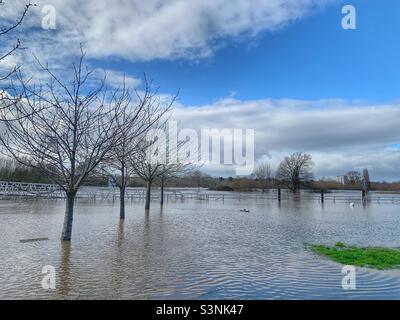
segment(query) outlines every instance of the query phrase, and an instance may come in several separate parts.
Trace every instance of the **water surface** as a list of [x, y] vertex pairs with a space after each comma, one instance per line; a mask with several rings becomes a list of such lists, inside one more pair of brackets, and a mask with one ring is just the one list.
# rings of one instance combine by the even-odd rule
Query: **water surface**
[[[194, 200], [168, 202], [162, 211], [155, 201], [150, 212], [145, 214], [142, 201], [127, 203], [127, 219], [123, 223], [119, 221], [118, 204], [111, 201], [78, 201], [74, 223], [73, 240], [70, 246], [59, 241], [63, 218], [64, 201], [43, 200], [33, 201], [0, 201], [0, 299], [240, 299], [400, 299], [400, 270], [378, 271], [357, 267], [357, 290], [347, 291], [342, 289], [342, 266], [310, 252], [304, 244], [318, 243], [333, 244], [338, 241], [354, 245], [400, 247], [400, 205], [373, 202], [364, 207], [358, 204], [352, 209], [347, 202], [328, 202], [323, 206], [316, 201], [285, 201], [280, 205], [275, 201], [245, 201], [242, 196], [241, 201], [200, 201]], [[42, 268], [45, 264], [55, 266], [57, 273], [57, 290], [45, 290], [41, 288]], [[49, 237], [49, 241], [30, 243], [19, 243], [21, 239]], [[239, 212], [243, 208], [249, 209], [250, 213]]]

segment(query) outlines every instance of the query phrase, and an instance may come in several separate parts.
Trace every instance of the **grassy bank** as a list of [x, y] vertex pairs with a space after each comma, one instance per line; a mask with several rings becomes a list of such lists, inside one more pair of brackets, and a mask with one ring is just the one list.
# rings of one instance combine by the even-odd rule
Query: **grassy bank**
[[345, 244], [338, 242], [335, 246], [315, 245], [311, 245], [311, 250], [320, 255], [325, 256], [336, 262], [347, 265], [372, 268], [380, 270], [400, 268], [400, 250], [398, 249], [371, 247], [361, 248], [363, 247], [346, 246]]

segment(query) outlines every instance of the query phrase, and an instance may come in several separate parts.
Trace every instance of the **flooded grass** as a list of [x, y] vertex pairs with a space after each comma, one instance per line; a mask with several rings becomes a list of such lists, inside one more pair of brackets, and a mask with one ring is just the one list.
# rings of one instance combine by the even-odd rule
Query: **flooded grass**
[[362, 247], [346, 246], [343, 242], [338, 242], [333, 247], [322, 245], [311, 245], [311, 250], [320, 255], [325, 256], [336, 262], [347, 265], [351, 265], [376, 269], [381, 270], [400, 268], [400, 250], [398, 249], [374, 247], [368, 247], [364, 248]]

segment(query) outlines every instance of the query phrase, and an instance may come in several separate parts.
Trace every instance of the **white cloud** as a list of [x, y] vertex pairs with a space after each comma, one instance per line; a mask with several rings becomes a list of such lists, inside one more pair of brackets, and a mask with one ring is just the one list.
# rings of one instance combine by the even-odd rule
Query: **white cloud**
[[[83, 44], [89, 58], [104, 60], [109, 58], [136, 61], [145, 61], [157, 59], [197, 59], [212, 56], [217, 49], [231, 41], [240, 41], [256, 37], [263, 32], [277, 30], [321, 8], [327, 3], [336, 0], [167, 0], [117, 0], [113, 1], [91, 0], [82, 1], [78, 0], [35, 0], [36, 6], [31, 8], [22, 26], [9, 35], [0, 38], [0, 51], [12, 47], [18, 37], [26, 50], [21, 50], [0, 64], [0, 72], [7, 72], [16, 65], [21, 66], [27, 77], [38, 80], [43, 74], [36, 66], [35, 55], [43, 63], [48, 63], [52, 70], [61, 73], [72, 64], [79, 52], [80, 44]], [[27, 0], [12, 0], [2, 6], [0, 13], [1, 26], [9, 25], [17, 19], [25, 6]], [[55, 8], [56, 30], [46, 30], [42, 28], [42, 20], [49, 11], [41, 12], [49, 5]], [[122, 75], [107, 69], [110, 81], [121, 82]], [[132, 77], [127, 80], [130, 86], [138, 86], [138, 80]]]
[[125, 84], [126, 87], [130, 89], [134, 89], [140, 86], [141, 82], [141, 80], [132, 76], [130, 76], [121, 72], [105, 69], [104, 70], [100, 69], [96, 69], [94, 75], [94, 77], [98, 79], [102, 79], [105, 77], [107, 83], [113, 87], [121, 87]]
[[[226, 41], [251, 38], [265, 31], [272, 31], [283, 27], [317, 10], [332, 0], [190, 0], [118, 0], [110, 1], [88, 0], [84, 1], [76, 0], [65, 1], [59, 0], [36, 0], [37, 7], [32, 9], [30, 15], [25, 24], [25, 30], [31, 31], [20, 35], [27, 46], [38, 54], [55, 53], [64, 55], [80, 42], [84, 42], [91, 57], [118, 57], [133, 60], [192, 58], [208, 57]], [[56, 10], [57, 30], [45, 30], [41, 29], [43, 15], [41, 9], [46, 5], [53, 5]], [[12, 10], [23, 8], [24, 0], [9, 1], [0, 16], [12, 20], [16, 18]]]

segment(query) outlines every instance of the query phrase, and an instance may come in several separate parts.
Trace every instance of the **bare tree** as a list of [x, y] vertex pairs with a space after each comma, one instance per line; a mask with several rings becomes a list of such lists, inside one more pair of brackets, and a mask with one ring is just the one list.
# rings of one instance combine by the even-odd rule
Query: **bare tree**
[[[73, 64], [72, 70], [72, 79], [64, 81], [47, 67], [38, 62], [43, 72], [50, 76], [45, 84], [32, 85], [18, 72], [18, 83], [13, 83], [11, 95], [20, 99], [13, 107], [0, 111], [0, 121], [5, 125], [5, 133], [0, 136], [0, 143], [3, 147], [6, 154], [22, 164], [31, 167], [39, 169], [66, 192], [66, 205], [64, 222], [61, 240], [71, 241], [74, 203], [78, 190], [83, 183], [110, 151], [120, 143], [120, 138], [126, 129], [118, 124], [117, 120], [123, 108], [118, 99], [116, 92], [109, 92], [105, 87], [105, 78], [99, 80], [94, 77], [93, 73], [84, 66], [85, 54], [81, 48], [81, 55], [77, 64]], [[68, 79], [68, 75], [62, 75]]]
[[121, 136], [120, 141], [111, 151], [110, 155], [102, 166], [102, 169], [107, 175], [112, 177], [120, 191], [120, 219], [125, 219], [125, 200], [126, 190], [129, 180], [134, 175], [134, 167], [130, 160], [135, 157], [135, 153], [140, 151], [141, 144], [137, 142], [142, 140], [149, 129], [153, 127], [170, 109], [175, 98], [166, 103], [162, 103], [157, 96], [158, 90], [153, 88], [152, 82], [148, 82], [144, 76], [145, 89], [140, 92], [135, 89], [135, 99], [133, 100], [130, 92], [124, 88], [122, 98], [122, 111], [116, 119], [118, 125], [127, 128]]
[[351, 185], [355, 185], [360, 184], [361, 180], [361, 174], [359, 172], [355, 171], [351, 171], [346, 174], [348, 180]]
[[[28, 13], [30, 7], [35, 5], [29, 2], [25, 6], [22, 12], [16, 20], [10, 24], [6, 26], [0, 25], [0, 41], [3, 42], [3, 38], [9, 34], [10, 34], [20, 26]], [[11, 55], [21, 47], [20, 39], [17, 38], [14, 43], [12, 47], [7, 49], [3, 49], [3, 52], [0, 52], [0, 62], [6, 58]], [[16, 67], [8, 72], [4, 75], [0, 75], [0, 80], [4, 80], [11, 76], [16, 71]], [[2, 0], [0, 0], [0, 7], [7, 4]]]
[[190, 183], [195, 186], [197, 187], [199, 193], [201, 188], [203, 179], [204, 178], [204, 174], [199, 170], [195, 170], [189, 177], [190, 177]]
[[254, 172], [254, 176], [260, 181], [262, 181], [265, 188], [267, 188], [272, 178], [272, 169], [270, 164], [268, 163], [262, 163], [256, 168]]
[[[165, 148], [166, 152], [166, 156], [165, 157], [166, 163], [161, 165], [159, 169], [160, 173], [159, 175], [160, 185], [160, 204], [163, 205], [164, 203], [164, 190], [167, 180], [175, 178], [189, 173], [193, 171], [196, 165], [198, 165], [199, 152], [197, 144], [190, 140], [190, 137], [187, 137], [183, 140], [178, 141], [178, 136], [170, 136], [168, 133], [166, 142], [167, 148]], [[170, 143], [171, 140], [175, 143]]]
[[190, 163], [186, 162], [186, 157], [179, 153], [187, 151], [183, 146], [190, 141], [176, 141], [172, 149], [168, 139], [173, 139], [177, 137], [168, 137], [165, 133], [166, 122], [162, 124], [154, 127], [154, 131], [146, 135], [146, 139], [143, 139], [139, 142], [137, 152], [133, 154], [130, 162], [132, 166], [134, 173], [146, 182], [146, 194], [145, 209], [150, 210], [151, 194], [151, 189], [155, 180], [160, 180], [161, 184], [161, 204], [163, 204], [165, 181], [169, 178], [174, 176], [188, 168]]
[[130, 160], [130, 164], [135, 175], [139, 177], [145, 181], [146, 185], [145, 211], [150, 209], [151, 195], [151, 189], [153, 184], [156, 179], [160, 177], [161, 173], [161, 169], [165, 162], [152, 159], [149, 151], [156, 142], [158, 137], [156, 137], [152, 140], [145, 140], [145, 139], [138, 141], [136, 152], [132, 155]]
[[168, 180], [172, 178], [175, 178], [183, 174], [188, 172], [190, 167], [189, 164], [177, 163], [175, 164], [167, 164], [163, 165], [159, 168], [160, 174], [159, 172], [160, 188], [160, 203], [161, 207], [164, 203], [165, 193], [165, 186]]
[[312, 169], [314, 165], [311, 155], [299, 152], [291, 155], [285, 158], [281, 163], [278, 169], [277, 178], [289, 189], [294, 192], [298, 191], [302, 186], [306, 186], [310, 183], [313, 178]]
[[183, 161], [178, 161], [175, 163], [169, 163], [161, 165], [159, 169], [160, 173], [159, 175], [160, 185], [160, 204], [163, 205], [164, 203], [164, 194], [165, 186], [168, 180], [171, 179], [187, 174], [193, 170], [194, 170], [194, 164], [185, 162]]

